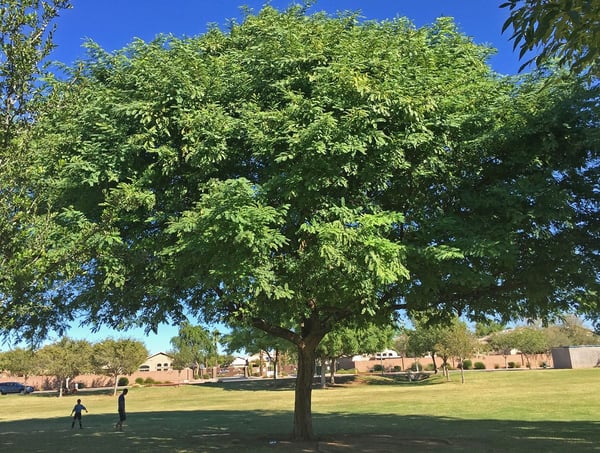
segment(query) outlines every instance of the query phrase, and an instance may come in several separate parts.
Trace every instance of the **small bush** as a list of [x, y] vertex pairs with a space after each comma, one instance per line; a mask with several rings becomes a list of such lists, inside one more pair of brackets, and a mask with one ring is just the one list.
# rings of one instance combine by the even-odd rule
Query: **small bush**
[[140, 377], [139, 377], [135, 379], [135, 383], [139, 385], [143, 385], [144, 383], [144, 378]]
[[399, 372], [403, 370], [402, 369], [400, 365], [395, 365], [393, 368], [394, 373], [395, 372]]
[[423, 370], [423, 367], [417, 362], [413, 362], [411, 366], [410, 365], [410, 370], [413, 371], [419, 371]]
[[147, 385], [151, 385], [156, 383], [154, 379], [150, 377], [146, 378], [143, 382]]
[[471, 360], [469, 359], [465, 359], [462, 363], [462, 365], [463, 369], [468, 370], [472, 368], [473, 364]]
[[376, 365], [375, 364], [372, 370], [374, 372], [383, 372], [384, 370], [384, 369], [383, 365], [379, 364]]
[[494, 369], [500, 369], [500, 365], [496, 363], [495, 365], [494, 363]]
[[473, 366], [474, 368], [479, 370], [486, 369], [486, 367], [484, 363], [480, 361], [476, 361]]
[[508, 368], [520, 368], [521, 365], [517, 362], [511, 362], [513, 361], [509, 362], [508, 363]]
[[117, 385], [120, 386], [125, 386], [129, 385], [129, 379], [126, 377], [119, 377]]
[[427, 364], [424, 368], [425, 371], [434, 371], [435, 368], [434, 367], [433, 363], [429, 363], [431, 364]]

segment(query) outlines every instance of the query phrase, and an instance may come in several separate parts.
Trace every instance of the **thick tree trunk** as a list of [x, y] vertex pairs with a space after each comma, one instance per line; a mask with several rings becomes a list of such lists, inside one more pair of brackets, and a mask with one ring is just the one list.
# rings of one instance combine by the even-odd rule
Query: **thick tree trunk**
[[315, 368], [316, 349], [318, 342], [314, 344], [306, 343], [298, 346], [298, 366], [295, 393], [294, 422], [292, 440], [310, 440], [314, 438], [312, 423], [311, 403], [312, 397], [312, 387]]

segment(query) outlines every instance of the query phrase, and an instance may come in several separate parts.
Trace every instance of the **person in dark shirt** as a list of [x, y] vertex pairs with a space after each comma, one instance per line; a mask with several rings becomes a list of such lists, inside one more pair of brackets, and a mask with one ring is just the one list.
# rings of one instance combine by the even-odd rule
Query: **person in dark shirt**
[[78, 399], [77, 402], [72, 411], [71, 414], [72, 416], [74, 413], [72, 424], [72, 428], [74, 428], [76, 420], [80, 421], [79, 422], [80, 429], [82, 429], [82, 411], [84, 410], [88, 412], [87, 408], [82, 404], [81, 403], [81, 399]]
[[123, 423], [126, 419], [125, 401], [125, 397], [128, 393], [128, 389], [127, 388], [122, 391], [122, 392], [118, 399], [118, 405], [119, 421], [115, 424], [115, 429], [122, 431]]

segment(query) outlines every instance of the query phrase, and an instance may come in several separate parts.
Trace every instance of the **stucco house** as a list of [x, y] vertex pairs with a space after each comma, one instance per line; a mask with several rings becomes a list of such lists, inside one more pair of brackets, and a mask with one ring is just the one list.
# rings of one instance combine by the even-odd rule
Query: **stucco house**
[[155, 354], [148, 357], [144, 363], [140, 365], [139, 370], [140, 372], [161, 371], [168, 371], [172, 369], [173, 358], [164, 352], [160, 352]]

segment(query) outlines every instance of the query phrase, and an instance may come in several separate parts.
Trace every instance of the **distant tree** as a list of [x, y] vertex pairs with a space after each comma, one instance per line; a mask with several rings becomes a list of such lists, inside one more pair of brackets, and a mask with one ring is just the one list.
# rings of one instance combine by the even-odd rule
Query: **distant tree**
[[596, 0], [509, 0], [501, 5], [501, 8], [509, 8], [510, 14], [503, 27], [503, 31], [512, 26], [513, 32], [511, 38], [514, 42], [514, 48], [520, 47], [520, 58], [524, 57], [528, 53], [537, 51], [537, 55], [525, 61], [521, 69], [534, 61], [539, 68], [555, 57], [561, 65], [570, 65], [576, 72], [586, 71], [595, 76], [600, 76], [600, 2]]
[[330, 383], [335, 385], [336, 360], [343, 356], [349, 356], [362, 353], [371, 354], [382, 351], [390, 347], [393, 343], [393, 339], [395, 331], [393, 326], [384, 327], [373, 324], [369, 324], [361, 326], [337, 328], [327, 334], [320, 343], [317, 349], [317, 354], [321, 359], [322, 370], [321, 373], [321, 386], [325, 387], [325, 372], [326, 364], [329, 363], [330, 373]]
[[447, 326], [446, 322], [432, 322], [430, 323], [426, 317], [422, 317], [419, 319], [413, 319], [412, 322], [415, 328], [410, 332], [408, 340], [408, 349], [414, 353], [416, 357], [426, 355], [430, 355], [432, 359], [432, 363], [434, 368], [434, 372], [437, 373], [437, 369], [436, 356], [437, 352], [436, 348], [440, 342], [441, 337]]
[[24, 376], [25, 380], [37, 370], [36, 360], [36, 356], [34, 351], [30, 349], [16, 348], [0, 354], [0, 370], [5, 370], [14, 375]]
[[111, 339], [107, 339], [94, 345], [92, 356], [92, 362], [96, 371], [109, 376], [113, 379], [114, 383], [113, 395], [116, 395], [120, 375], [129, 375], [138, 370], [139, 366], [148, 358], [148, 351], [145, 346], [141, 341], [130, 339], [123, 339], [117, 340]]
[[[568, 339], [568, 344], [563, 344], [562, 346], [592, 345], [600, 344], [600, 336], [588, 328], [585, 327], [580, 317], [569, 315], [562, 318], [562, 319], [556, 326]], [[554, 327], [552, 325], [548, 328]]]
[[515, 331], [510, 334], [514, 336], [515, 346], [525, 358], [527, 367], [531, 369], [531, 358], [536, 355], [543, 354], [548, 352], [548, 345], [547, 336], [543, 328], [537, 327], [521, 327], [514, 330]]
[[209, 331], [199, 325], [195, 326], [186, 321], [184, 321], [179, 328], [178, 336], [171, 338], [171, 344], [173, 347], [173, 352], [179, 367], [185, 360], [194, 371], [194, 376], [196, 379], [198, 371], [209, 364], [209, 359], [217, 354], [217, 349], [213, 339]]
[[[464, 361], [475, 351], [477, 344], [476, 339], [465, 323], [455, 319], [451, 325], [444, 328], [440, 331], [439, 340], [435, 347], [443, 357], [455, 357], [459, 360], [461, 364], [460, 368], [461, 372], [461, 382], [464, 383]], [[444, 360], [445, 373], [448, 379], [447, 366], [447, 360]]]
[[93, 348], [92, 344], [85, 340], [74, 340], [64, 336], [62, 339], [55, 343], [45, 346], [38, 351], [36, 355], [41, 375], [54, 376], [58, 389], [59, 397], [63, 396], [63, 389], [66, 385], [67, 378], [71, 380], [77, 376], [94, 371], [91, 359], [93, 354]]
[[[266, 354], [273, 366], [273, 378], [277, 380], [281, 364], [280, 361], [282, 352], [288, 352], [292, 349], [292, 345], [287, 341], [258, 329], [248, 326], [241, 326], [237, 325], [232, 327], [229, 333], [222, 338], [227, 352], [231, 353], [243, 351], [249, 354], [259, 354], [262, 352]], [[258, 364], [262, 372], [262, 364]]]
[[494, 320], [488, 320], [481, 322], [475, 322], [475, 335], [478, 337], [484, 337], [501, 331], [505, 328], [505, 324]]
[[409, 350], [409, 332], [405, 329], [403, 327], [394, 339], [394, 349], [401, 355], [402, 370], [406, 369], [405, 368], [404, 358], [408, 356]]
[[503, 355], [505, 362], [505, 368], [508, 368], [507, 360], [507, 356], [511, 354], [512, 349], [515, 349], [518, 342], [515, 338], [511, 331], [502, 331], [493, 333], [491, 336], [489, 342], [490, 346], [492, 350], [499, 353]]

